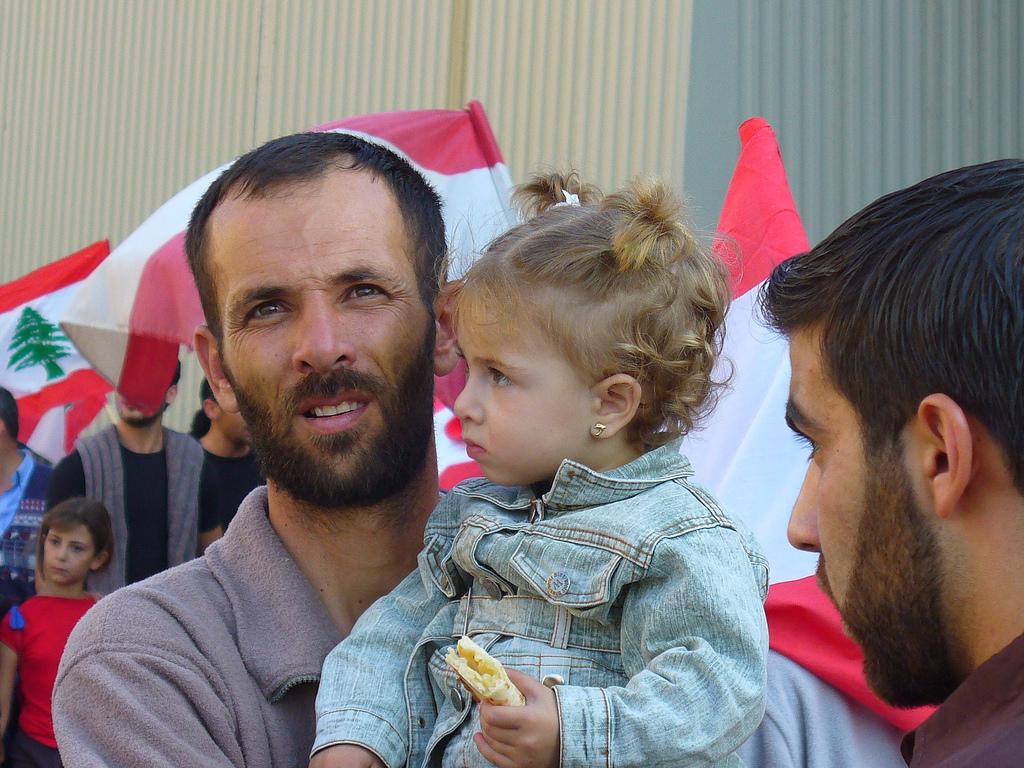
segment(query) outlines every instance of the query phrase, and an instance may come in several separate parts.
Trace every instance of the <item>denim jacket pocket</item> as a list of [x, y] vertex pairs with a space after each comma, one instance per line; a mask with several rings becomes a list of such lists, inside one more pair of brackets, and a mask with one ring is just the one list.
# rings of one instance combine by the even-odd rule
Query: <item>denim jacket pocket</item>
[[614, 602], [621, 585], [613, 586], [623, 566], [623, 555], [604, 549], [587, 545], [574, 541], [565, 541], [541, 535], [531, 535], [523, 538], [511, 557], [511, 565], [530, 585], [531, 590], [552, 604], [564, 607], [575, 613]]

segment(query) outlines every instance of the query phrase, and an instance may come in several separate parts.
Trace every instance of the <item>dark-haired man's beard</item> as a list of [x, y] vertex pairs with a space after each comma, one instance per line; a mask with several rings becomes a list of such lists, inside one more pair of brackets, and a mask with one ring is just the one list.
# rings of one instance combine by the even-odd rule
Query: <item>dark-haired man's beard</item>
[[[251, 396], [230, 377], [243, 416], [251, 434], [254, 453], [263, 476], [294, 499], [324, 509], [374, 504], [402, 493], [418, 476], [424, 466], [432, 436], [433, 414], [433, 333], [424, 344], [417, 346], [398, 375], [396, 386], [389, 385], [385, 379], [341, 368], [326, 375], [310, 374], [280, 400], [269, 404]], [[301, 401], [308, 398], [330, 397], [343, 390], [358, 390], [372, 396], [380, 412], [384, 426], [372, 435], [360, 426], [338, 434], [312, 436], [302, 443], [292, 428]]]
[[148, 428], [161, 421], [165, 412], [169, 406], [166, 402], [155, 413], [148, 415], [144, 415], [136, 411], [126, 415], [123, 411], [118, 410], [118, 417], [123, 423], [135, 428], [142, 429]]
[[[942, 608], [942, 562], [934, 534], [916, 503], [898, 450], [884, 450], [867, 460], [869, 471], [864, 497], [865, 510], [858, 529], [855, 558], [844, 605], [839, 606], [848, 634], [863, 648], [865, 677], [882, 699], [896, 706], [909, 707], [943, 702], [958, 685], [949, 650], [950, 637]], [[818, 565], [818, 579], [824, 591], [836, 602], [829, 585], [823, 556]]]

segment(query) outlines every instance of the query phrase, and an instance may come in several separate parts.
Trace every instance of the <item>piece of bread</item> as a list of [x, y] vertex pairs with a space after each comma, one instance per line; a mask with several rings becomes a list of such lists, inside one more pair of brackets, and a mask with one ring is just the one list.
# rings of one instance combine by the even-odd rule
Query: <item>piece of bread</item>
[[480, 699], [496, 705], [519, 706], [525, 705], [525, 697], [511, 681], [500, 662], [494, 658], [468, 637], [464, 636], [459, 639], [457, 646], [449, 649], [445, 660], [458, 675], [466, 687]]

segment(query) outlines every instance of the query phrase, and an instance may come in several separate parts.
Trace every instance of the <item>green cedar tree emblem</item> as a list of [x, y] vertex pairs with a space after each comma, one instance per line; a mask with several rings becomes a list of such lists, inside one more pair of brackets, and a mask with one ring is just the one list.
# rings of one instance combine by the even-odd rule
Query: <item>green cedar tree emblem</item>
[[56, 324], [52, 323], [32, 307], [26, 307], [19, 316], [12, 341], [9, 347], [10, 356], [9, 367], [19, 370], [39, 365], [45, 366], [48, 381], [65, 375], [63, 370], [56, 361], [73, 354], [69, 341]]

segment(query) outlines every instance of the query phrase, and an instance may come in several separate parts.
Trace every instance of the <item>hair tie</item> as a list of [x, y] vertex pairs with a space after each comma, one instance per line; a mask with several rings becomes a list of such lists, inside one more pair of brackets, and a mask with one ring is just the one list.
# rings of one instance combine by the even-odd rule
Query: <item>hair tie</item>
[[580, 207], [581, 203], [578, 195], [569, 192], [563, 189], [562, 193], [565, 199], [561, 202], [555, 203], [552, 207], [570, 206], [571, 207]]

